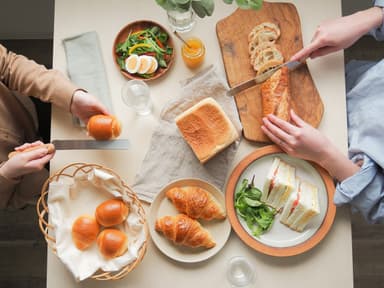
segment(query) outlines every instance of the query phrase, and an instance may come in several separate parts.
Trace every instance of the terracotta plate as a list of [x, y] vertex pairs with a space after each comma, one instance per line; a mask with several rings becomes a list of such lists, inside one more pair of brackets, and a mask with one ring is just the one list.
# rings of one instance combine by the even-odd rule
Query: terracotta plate
[[[335, 189], [332, 178], [325, 170], [316, 164], [287, 155], [276, 146], [272, 145], [257, 150], [246, 157], [235, 167], [228, 181], [226, 192], [226, 206], [229, 219], [234, 230], [241, 239], [248, 245], [254, 249], [265, 254], [275, 256], [291, 256], [299, 254], [309, 250], [319, 243], [325, 236], [330, 229], [334, 219], [336, 210], [333, 200], [333, 194]], [[261, 190], [265, 180], [269, 169], [275, 156], [279, 157], [288, 163], [296, 167], [296, 175], [303, 179], [315, 184], [318, 188], [320, 214], [311, 220], [306, 227], [303, 232], [295, 232], [279, 222], [280, 213], [277, 215], [270, 231], [267, 232], [259, 237], [253, 237], [244, 220], [240, 217], [238, 217], [234, 206], [234, 196], [241, 183], [244, 178], [251, 180], [254, 174], [255, 176], [254, 184]]]
[[141, 77], [139, 74], [132, 74], [121, 68], [118, 63], [118, 56], [116, 53], [116, 48], [119, 43], [123, 43], [127, 38], [129, 34], [144, 29], [150, 28], [156, 26], [158, 26], [160, 29], [168, 34], [168, 45], [173, 48], [174, 48], [173, 42], [171, 37], [167, 30], [161, 25], [153, 21], [147, 20], [140, 20], [128, 24], [120, 30], [115, 39], [113, 44], [112, 53], [114, 61], [117, 67], [120, 71], [123, 76], [129, 79], [139, 79], [145, 81], [153, 80], [158, 78], [164, 75], [171, 67], [174, 61], [174, 56], [175, 50], [170, 56], [170, 58], [167, 63], [167, 67], [165, 68], [158, 67], [158, 68], [152, 77], [148, 78]]
[[181, 179], [170, 183], [163, 188], [151, 204], [148, 220], [150, 234], [152, 239], [161, 252], [173, 259], [181, 262], [190, 263], [199, 262], [207, 259], [213, 256], [221, 250], [229, 237], [231, 229], [231, 226], [227, 218], [223, 220], [199, 221], [202, 226], [210, 232], [216, 243], [215, 247], [209, 249], [198, 247], [200, 248], [190, 248], [188, 247], [175, 245], [172, 241], [164, 237], [162, 233], [156, 231], [154, 230], [156, 219], [166, 215], [174, 215], [179, 214], [178, 212], [171, 202], [165, 195], [166, 191], [173, 187], [184, 186], [198, 186], [204, 189], [213, 195], [224, 208], [225, 204], [224, 194], [214, 186], [200, 179]]

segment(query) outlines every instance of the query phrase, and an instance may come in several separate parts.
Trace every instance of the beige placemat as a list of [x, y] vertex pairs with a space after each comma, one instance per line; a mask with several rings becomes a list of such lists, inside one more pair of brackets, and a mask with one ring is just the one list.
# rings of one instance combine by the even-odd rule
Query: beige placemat
[[195, 76], [182, 82], [182, 93], [180, 97], [168, 103], [161, 113], [161, 117], [152, 137], [150, 147], [146, 155], [139, 173], [137, 174], [132, 188], [137, 193], [139, 198], [147, 202], [151, 202], [157, 194], [166, 184], [177, 179], [184, 178], [197, 178], [202, 179], [214, 185], [221, 190], [224, 188], [225, 180], [231, 163], [237, 150], [240, 140], [236, 141], [203, 165], [198, 160], [190, 147], [182, 137], [174, 121], [175, 117], [204, 98], [211, 97], [215, 99], [222, 107], [237, 129], [240, 136], [241, 126], [233, 98], [225, 95], [228, 87], [222, 73], [214, 66], [210, 66]]

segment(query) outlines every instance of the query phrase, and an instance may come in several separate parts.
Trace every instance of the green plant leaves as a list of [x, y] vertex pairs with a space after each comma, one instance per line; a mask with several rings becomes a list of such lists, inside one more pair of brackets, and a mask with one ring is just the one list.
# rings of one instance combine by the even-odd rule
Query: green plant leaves
[[[214, 0], [155, 0], [157, 4], [166, 10], [178, 10], [182, 12], [188, 10], [192, 6], [193, 11], [201, 18], [203, 18], [206, 16], [210, 16], [213, 14], [215, 6], [214, 5]], [[239, 8], [244, 9], [254, 9], [256, 10], [262, 7], [263, 0], [235, 0], [235, 1]], [[234, 0], [221, 0], [227, 4], [233, 4]]]
[[204, 18], [206, 16], [210, 16], [213, 14], [214, 8], [214, 1], [212, 0], [192, 0], [192, 7], [194, 11], [200, 18]]

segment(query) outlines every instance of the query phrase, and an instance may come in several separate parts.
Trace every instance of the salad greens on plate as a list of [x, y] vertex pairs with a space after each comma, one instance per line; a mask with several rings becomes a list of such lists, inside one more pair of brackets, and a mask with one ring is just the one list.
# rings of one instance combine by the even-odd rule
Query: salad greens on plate
[[[129, 33], [125, 41], [117, 44], [115, 50], [117, 57], [117, 61], [120, 68], [126, 71], [126, 65], [125, 60], [133, 54], [140, 56], [145, 55], [153, 57], [157, 60], [159, 68], [166, 69], [171, 59], [171, 56], [173, 52], [173, 48], [168, 43], [169, 37], [168, 33], [164, 31], [158, 26], [154, 25], [154, 26], [132, 32]], [[146, 78], [150, 78], [155, 74], [157, 70], [150, 74], [140, 74], [141, 77]]]
[[250, 184], [248, 179], [243, 179], [239, 188], [235, 194], [235, 208], [238, 216], [244, 219], [253, 236], [258, 237], [266, 232], [271, 228], [278, 210], [272, 207], [261, 200], [262, 193], [261, 190], [254, 186], [254, 175]]

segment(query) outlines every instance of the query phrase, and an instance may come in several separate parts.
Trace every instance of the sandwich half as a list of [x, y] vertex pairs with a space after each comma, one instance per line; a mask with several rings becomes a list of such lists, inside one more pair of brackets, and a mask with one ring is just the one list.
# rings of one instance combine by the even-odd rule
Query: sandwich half
[[282, 214], [279, 221], [295, 231], [302, 232], [311, 219], [320, 213], [318, 195], [318, 188], [312, 184], [303, 180], [296, 178], [296, 187], [295, 191], [291, 194], [283, 210]]
[[282, 160], [278, 157], [275, 157], [272, 164], [263, 187], [263, 192], [261, 200], [265, 202], [278, 210], [283, 207], [290, 195], [293, 191], [295, 187], [295, 168]]
[[175, 121], [183, 137], [189, 145], [201, 163], [205, 163], [214, 156], [235, 141], [239, 137], [238, 133], [233, 124], [219, 104], [213, 99], [213, 98], [209, 97], [202, 100], [176, 117]]

